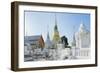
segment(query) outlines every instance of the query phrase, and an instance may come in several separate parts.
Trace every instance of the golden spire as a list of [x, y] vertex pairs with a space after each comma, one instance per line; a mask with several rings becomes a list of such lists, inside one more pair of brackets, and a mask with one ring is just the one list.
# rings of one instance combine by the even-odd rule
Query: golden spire
[[60, 37], [57, 25], [57, 21], [56, 14], [55, 15], [55, 20], [54, 33], [53, 38], [53, 42], [57, 44], [58, 42], [59, 44]]

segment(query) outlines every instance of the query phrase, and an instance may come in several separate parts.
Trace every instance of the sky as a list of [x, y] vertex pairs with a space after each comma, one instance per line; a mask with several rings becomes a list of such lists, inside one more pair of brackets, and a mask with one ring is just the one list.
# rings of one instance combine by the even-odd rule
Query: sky
[[85, 28], [90, 31], [90, 14], [80, 13], [75, 13], [59, 12], [45, 12], [29, 11], [24, 11], [24, 24], [25, 28], [24, 30], [25, 36], [31, 36], [38, 35], [42, 35], [44, 40], [45, 41], [47, 37], [47, 32], [49, 32], [50, 39], [51, 39], [52, 41], [54, 32], [55, 20], [56, 17], [58, 29], [60, 36], [60, 37], [65, 36], [68, 38], [68, 41], [70, 45], [73, 39], [71, 38], [73, 38], [73, 34], [79, 30], [79, 27], [81, 23], [84, 24]]

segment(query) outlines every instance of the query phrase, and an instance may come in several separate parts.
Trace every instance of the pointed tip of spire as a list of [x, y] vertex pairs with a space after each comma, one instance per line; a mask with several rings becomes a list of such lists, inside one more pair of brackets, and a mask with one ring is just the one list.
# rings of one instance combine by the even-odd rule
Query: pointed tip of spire
[[58, 29], [57, 26], [57, 17], [55, 12], [55, 24], [54, 29], [57, 30]]
[[80, 27], [85, 27], [84, 22], [83, 24], [83, 20], [82, 22], [81, 20]]
[[57, 17], [55, 12], [55, 25], [57, 25]]
[[83, 30], [85, 27], [82, 21], [81, 21], [80, 25], [79, 30]]

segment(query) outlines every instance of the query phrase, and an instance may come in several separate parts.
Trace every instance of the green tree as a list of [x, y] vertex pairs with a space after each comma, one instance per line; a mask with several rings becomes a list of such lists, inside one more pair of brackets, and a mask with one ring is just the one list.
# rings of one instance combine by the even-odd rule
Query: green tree
[[66, 36], [62, 36], [61, 39], [62, 44], [63, 43], [65, 48], [67, 48], [69, 44], [68, 41], [67, 37]]

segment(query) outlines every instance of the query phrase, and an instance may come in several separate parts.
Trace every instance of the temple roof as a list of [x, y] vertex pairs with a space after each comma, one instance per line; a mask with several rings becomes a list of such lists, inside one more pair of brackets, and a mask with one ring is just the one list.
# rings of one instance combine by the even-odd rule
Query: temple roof
[[40, 37], [41, 39], [41, 35], [37, 35], [33, 36], [25, 36], [24, 39], [27, 40], [33, 40], [34, 41], [39, 39]]

